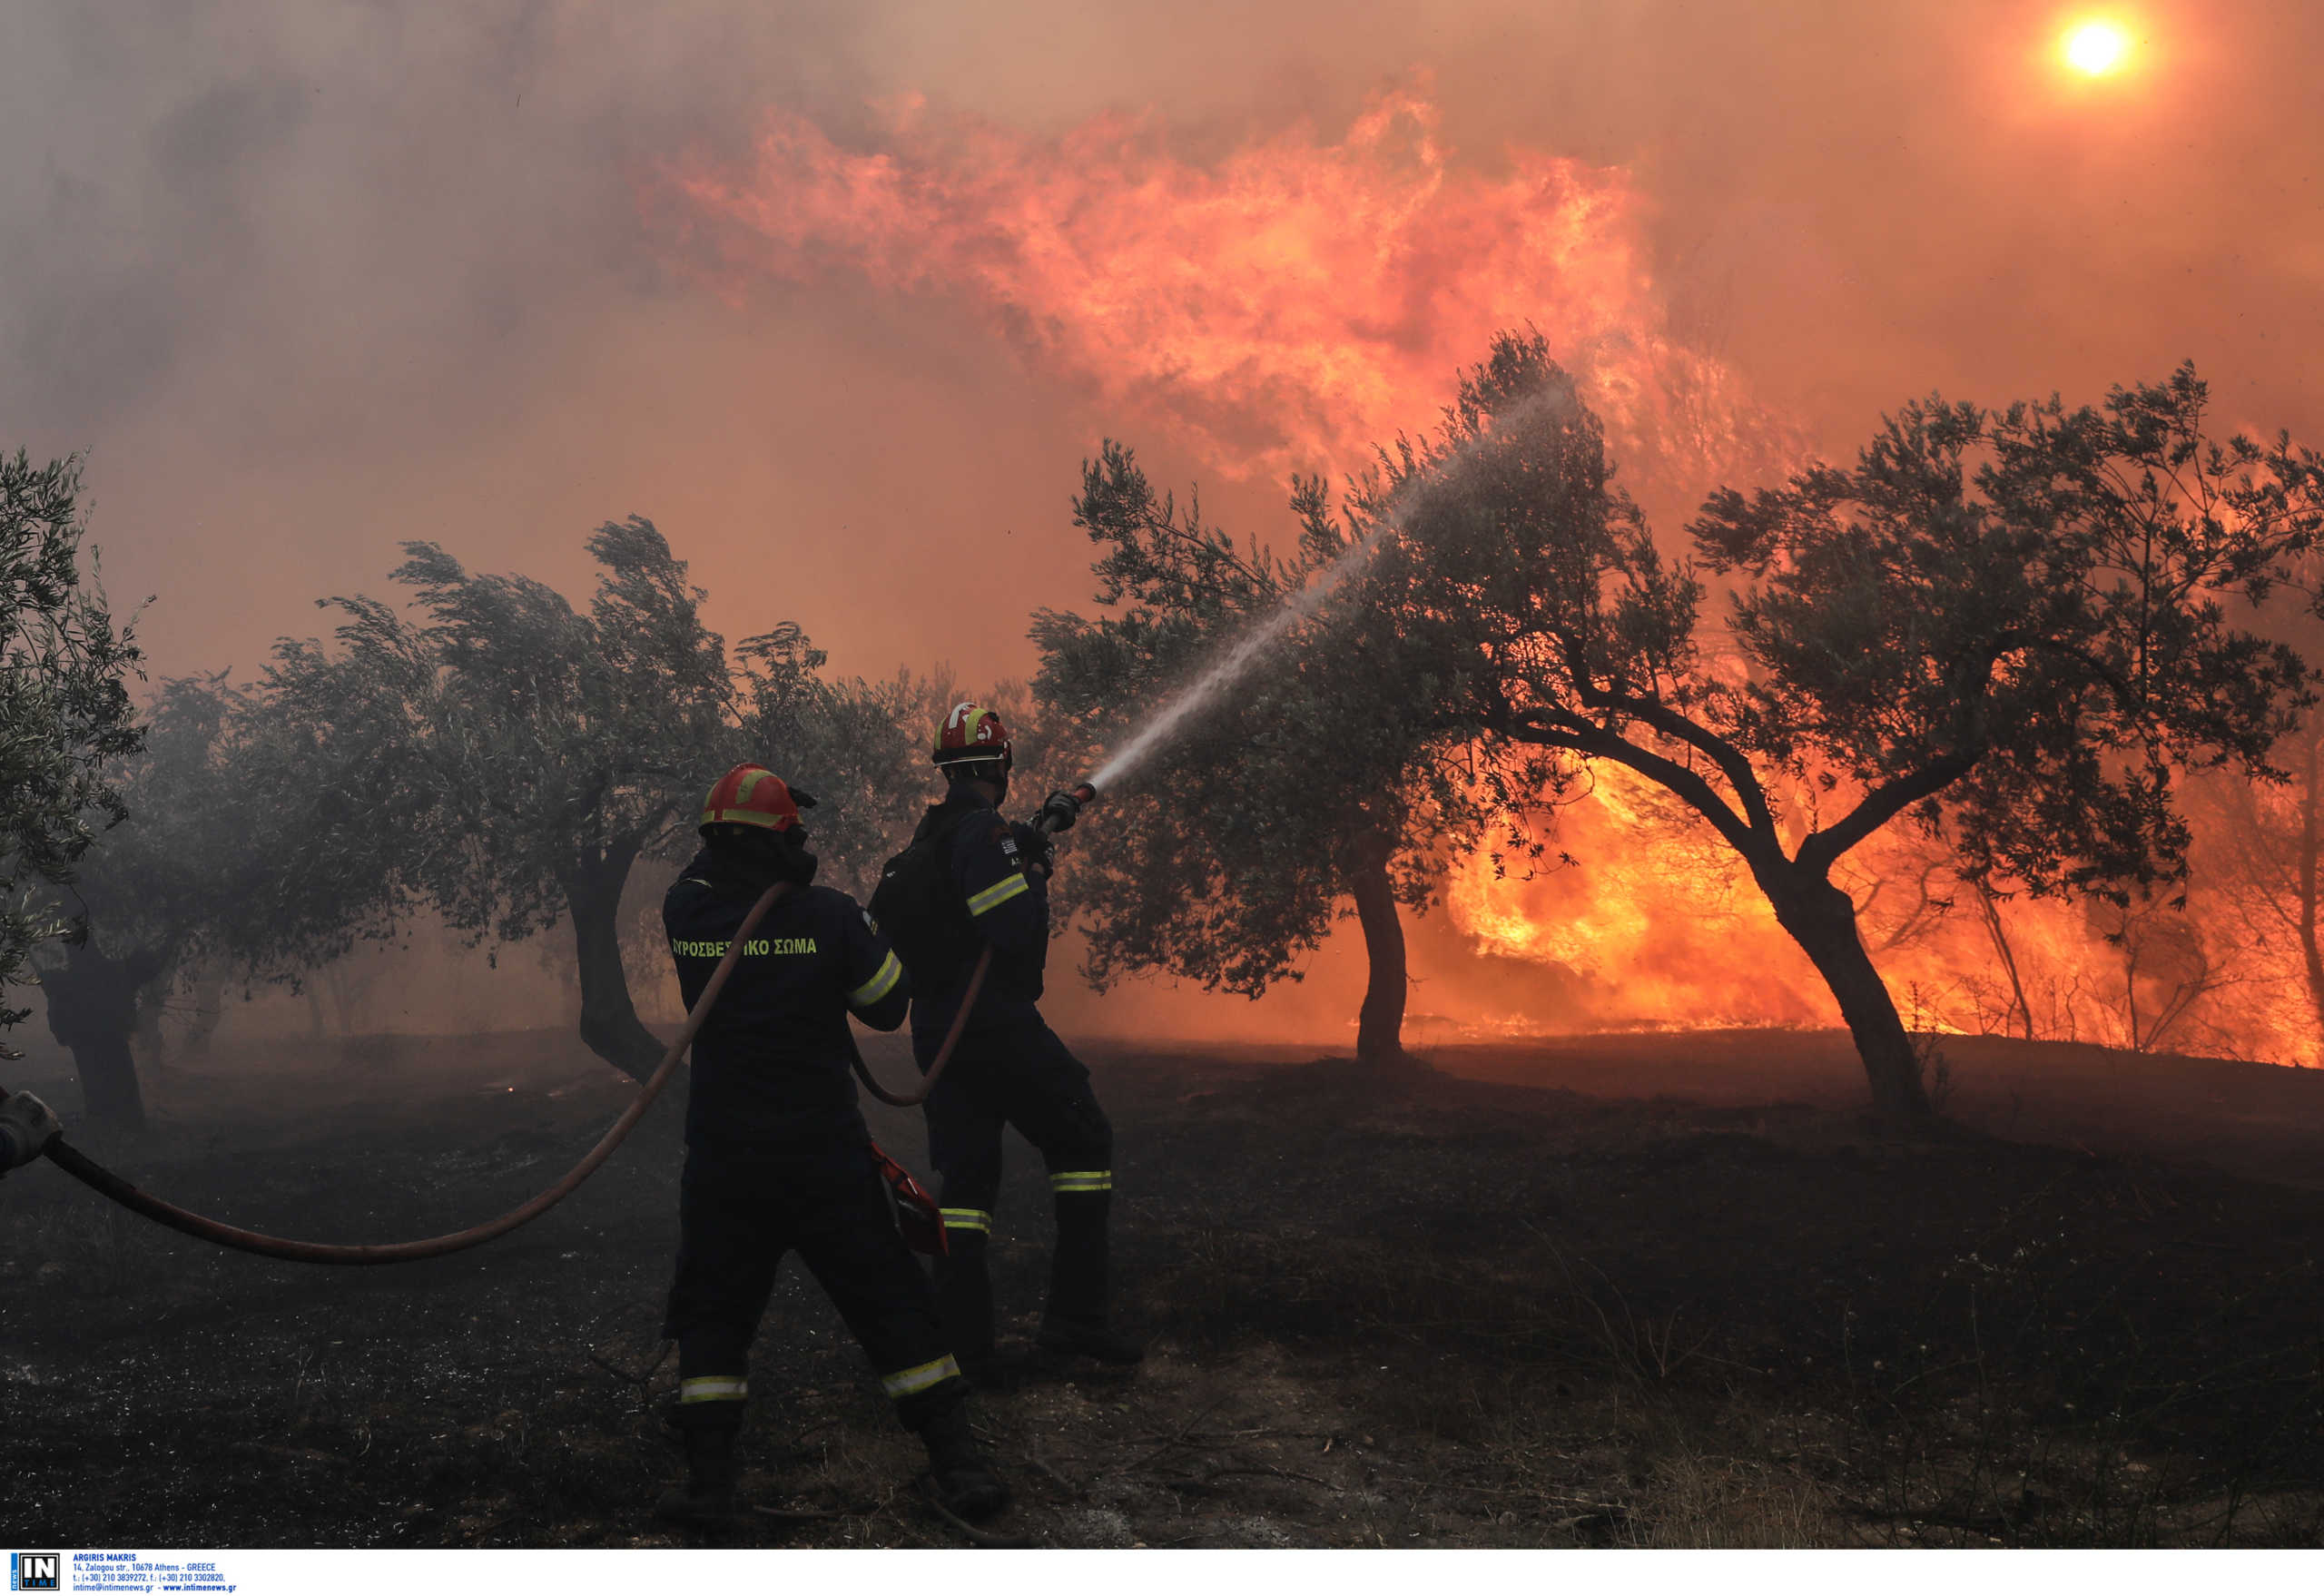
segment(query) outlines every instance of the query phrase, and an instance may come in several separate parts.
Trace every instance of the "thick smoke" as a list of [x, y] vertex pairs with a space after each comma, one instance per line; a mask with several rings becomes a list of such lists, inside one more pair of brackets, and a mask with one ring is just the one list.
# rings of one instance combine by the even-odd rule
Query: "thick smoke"
[[[1314, 437], [1248, 408], [1204, 418], [1147, 372], [1144, 400], [1009, 320], [960, 277], [801, 272], [722, 297], [671, 229], [671, 171], [749, 172], [772, 124], [836, 163], [932, 163], [928, 129], [980, 129], [1003, 150], [1057, 151], [1093, 125], [1130, 125], [1190, 183], [1254, 171], [1287, 149], [1351, 150], [1371, 109], [1403, 97], [1435, 108], [1425, 145], [1380, 143], [1434, 195], [1495, 194], [1554, 168], [1580, 196], [1620, 195], [1627, 286], [1666, 345], [1732, 378], [1827, 451], [1852, 448], [1879, 409], [1931, 389], [1987, 400], [2061, 390], [2076, 401], [2192, 355], [2213, 381], [2223, 419], [2324, 434], [2324, 405], [2299, 352], [2324, 332], [2313, 186], [2324, 127], [2308, 110], [2324, 15], [2312, 7], [2160, 0], [2143, 7], [2141, 66], [2116, 84], [2067, 84], [2053, 65], [2055, 16], [2012, 2], [1706, 8], [1676, 1], [1337, 6], [780, 5], [120, 4], [32, 0], [0, 9], [0, 446], [90, 452], [95, 535], [116, 597], [160, 596], [140, 623], [159, 674], [258, 664], [273, 636], [315, 629], [315, 596], [383, 587], [399, 537], [438, 537], [471, 564], [586, 589], [585, 531], [632, 510], [655, 517], [713, 595], [711, 619], [732, 637], [796, 617], [851, 671], [950, 661], [976, 681], [1026, 672], [1030, 608], [1087, 603], [1086, 547], [1064, 514], [1077, 464], [1105, 431], [1130, 432], [1160, 478], [1226, 474], [1221, 438], [1263, 468], [1208, 500], [1229, 526], [1280, 527], [1278, 468]], [[1442, 387], [1366, 406], [1363, 426], [1425, 427]], [[1443, 385], [1453, 336], [1393, 367]]]

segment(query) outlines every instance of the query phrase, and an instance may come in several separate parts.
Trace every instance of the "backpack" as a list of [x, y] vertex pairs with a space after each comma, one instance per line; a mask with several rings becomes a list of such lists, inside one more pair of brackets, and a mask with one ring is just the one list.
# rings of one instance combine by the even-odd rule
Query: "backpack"
[[884, 864], [868, 907], [881, 933], [889, 939], [919, 993], [932, 996], [965, 971], [977, 942], [970, 914], [952, 881], [952, 842], [963, 812], [956, 812], [924, 826], [905, 849]]

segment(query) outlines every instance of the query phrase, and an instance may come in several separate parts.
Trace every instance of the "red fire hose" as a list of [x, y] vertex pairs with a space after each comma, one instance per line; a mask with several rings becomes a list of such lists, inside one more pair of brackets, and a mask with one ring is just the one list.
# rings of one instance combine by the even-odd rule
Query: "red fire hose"
[[[151, 1194], [100, 1165], [60, 1138], [49, 1143], [44, 1155], [64, 1171], [117, 1204], [176, 1231], [231, 1249], [310, 1264], [373, 1265], [416, 1261], [465, 1250], [503, 1236], [547, 1212], [578, 1187], [616, 1149], [665, 1086], [722, 990], [748, 936], [789, 885], [778, 882], [755, 901], [679, 1032], [625, 1111], [602, 1138], [562, 1179], [522, 1206], [493, 1220], [446, 1236], [394, 1244], [341, 1245], [297, 1240], [242, 1229], [190, 1211]], [[918, 1095], [902, 1098], [881, 1089], [858, 1059], [856, 1069], [873, 1094], [892, 1104], [913, 1106], [923, 1100], [951, 1056], [990, 961], [989, 949], [975, 969], [961, 1006]]]
[[[767, 889], [752, 906], [678, 1034], [627, 1108], [595, 1147], [558, 1182], [517, 1208], [487, 1222], [449, 1235], [395, 1244], [339, 1245], [278, 1237], [227, 1225], [160, 1199], [94, 1162], [59, 1137], [50, 1142], [44, 1155], [70, 1175], [115, 1203], [176, 1231], [228, 1248], [262, 1256], [315, 1264], [374, 1265], [416, 1261], [465, 1250], [507, 1234], [549, 1210], [577, 1188], [617, 1148], [667, 1083], [725, 984], [748, 938], [791, 884], [778, 883]], [[914, 1107], [924, 1101], [951, 1058], [990, 966], [991, 949], [980, 952], [953, 1020], [917, 1095], [891, 1094], [877, 1083], [859, 1056], [852, 1060], [857, 1075], [874, 1096], [895, 1107]], [[1075, 807], [1096, 795], [1086, 784], [1070, 794]], [[1045, 811], [1043, 829], [1055, 829]]]
[[745, 916], [728, 950], [652, 1076], [612, 1128], [561, 1180], [524, 1205], [497, 1218], [456, 1233], [415, 1241], [376, 1245], [337, 1245], [283, 1238], [239, 1228], [177, 1207], [146, 1192], [90, 1159], [59, 1138], [49, 1144], [44, 1155], [66, 1172], [110, 1199], [169, 1228], [231, 1249], [311, 1264], [378, 1265], [437, 1257], [478, 1246], [508, 1233], [545, 1213], [573, 1192], [615, 1150], [666, 1084], [723, 989], [750, 933], [791, 885], [779, 882], [762, 894]]

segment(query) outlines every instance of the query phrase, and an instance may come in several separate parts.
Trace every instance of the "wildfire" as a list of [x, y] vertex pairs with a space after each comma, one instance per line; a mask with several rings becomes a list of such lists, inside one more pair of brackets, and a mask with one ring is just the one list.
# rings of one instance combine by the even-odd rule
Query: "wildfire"
[[[2122, 909], [2102, 903], [2016, 897], [1981, 907], [1975, 888], [1955, 874], [1943, 843], [1904, 831], [1882, 833], [1853, 853], [1836, 876], [1858, 903], [1861, 933], [1910, 1028], [1927, 1032], [2034, 1037], [2152, 1050], [2216, 1053], [2303, 1064], [2319, 1062], [2315, 1029], [2279, 952], [2211, 944], [2201, 930], [2234, 918], [2227, 904], [2201, 896], [2183, 910], [2168, 897]], [[1644, 778], [1604, 765], [1592, 798], [1559, 814], [1552, 842], [1578, 862], [1570, 868], [1499, 872], [1482, 853], [1455, 864], [1445, 885], [1450, 919], [1481, 953], [1560, 965], [1589, 983], [1590, 1022], [1605, 1026], [1753, 1027], [1840, 1024], [1835, 1000], [1731, 856], [1681, 814], [1660, 804]]]
[[1564, 966], [1598, 991], [1598, 1022], [1624, 1025], [1742, 1026], [1824, 1024], [1831, 1004], [1811, 966], [1790, 943], [1736, 863], [1668, 810], [1650, 783], [1616, 765], [1599, 768], [1591, 797], [1561, 812], [1555, 822], [1554, 849], [1572, 855], [1572, 865], [1497, 870], [1483, 853], [1456, 863], [1446, 884], [1446, 906], [1454, 924], [1487, 953]]
[[[1582, 381], [1628, 484], [1686, 504], [1711, 484], [1762, 482], [1801, 458], [1798, 434], [1753, 402], [1728, 368], [1676, 337], [1643, 241], [1644, 201], [1626, 172], [1515, 147], [1492, 173], [1452, 158], [1427, 95], [1415, 86], [1378, 97], [1335, 142], [1303, 125], [1204, 163], [1174, 153], [1156, 120], [1104, 116], [1053, 139], [911, 104], [892, 119], [878, 150], [843, 148], [807, 119], [772, 112], [740, 168], [696, 153], [666, 168], [657, 194], [679, 261], [743, 299], [762, 283], [849, 281], [901, 294], [943, 295], [1008, 335], [1028, 361], [1099, 396], [1110, 430], [1167, 427], [1222, 471], [1245, 476], [1361, 466], [1371, 444], [1426, 425], [1495, 330], [1531, 322]], [[1633, 777], [1607, 767], [1595, 796], [1561, 815], [1556, 840], [1580, 864], [1498, 876], [1489, 857], [1464, 861], [1445, 882], [1450, 916], [1480, 951], [1564, 967], [1597, 991], [1600, 1022], [1688, 1026], [1837, 1024], [1832, 997], [1729, 855]], [[2313, 1059], [2315, 1035], [2284, 990], [2192, 961], [2170, 921], [2110, 927], [2069, 904], [2007, 901], [1983, 911], [1925, 843], [1893, 829], [1851, 854], [1844, 880], [1863, 911], [1866, 942], [1915, 1027]]]
[[883, 152], [844, 150], [803, 117], [770, 113], [747, 170], [728, 170], [700, 155], [671, 167], [682, 256], [738, 295], [763, 278], [800, 282], [844, 276], [898, 291], [962, 298], [1039, 362], [1101, 394], [1109, 415], [1126, 413], [1172, 427], [1227, 472], [1271, 474], [1360, 463], [1370, 443], [1430, 422], [1457, 367], [1478, 359], [1493, 330], [1531, 320], [1587, 385], [1628, 469], [1692, 487], [1795, 452], [1786, 429], [1748, 402], [1725, 367], [1674, 340], [1641, 244], [1641, 201], [1626, 172], [1513, 147], [1498, 176], [1454, 163], [1440, 141], [1435, 105], [1413, 89], [1381, 96], [1334, 143], [1302, 126], [1203, 165], [1177, 157], [1152, 120], [1102, 117], [1051, 141], [967, 117], [934, 118], [914, 108], [898, 119]]

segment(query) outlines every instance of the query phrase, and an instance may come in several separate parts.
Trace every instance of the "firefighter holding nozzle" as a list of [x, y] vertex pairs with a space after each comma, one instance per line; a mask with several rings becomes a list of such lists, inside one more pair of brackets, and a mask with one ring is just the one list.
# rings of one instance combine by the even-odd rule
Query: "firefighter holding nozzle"
[[947, 795], [927, 812], [909, 849], [886, 866], [872, 912], [894, 941], [913, 983], [912, 1042], [919, 1067], [926, 1073], [965, 1002], [979, 956], [990, 951], [986, 979], [964, 1020], [956, 1051], [923, 1106], [949, 1246], [935, 1264], [938, 1304], [950, 1345], [973, 1376], [994, 1369], [994, 1303], [987, 1256], [1001, 1183], [1003, 1127], [1014, 1126], [1043, 1157], [1053, 1197], [1057, 1235], [1038, 1346], [1051, 1354], [1130, 1365], [1144, 1350], [1109, 1322], [1108, 1216], [1113, 1182], [1111, 1127], [1092, 1089], [1088, 1073], [1039, 1014], [1048, 936], [1049, 832], [1071, 824], [1079, 802], [1067, 793], [1049, 799], [1039, 824], [1013, 824], [1000, 815], [1013, 762], [1010, 740], [999, 714], [971, 702], [951, 709], [937, 735], [932, 760], [948, 780]]
[[15, 1092], [0, 1098], [0, 1174], [34, 1161], [62, 1132], [62, 1122], [42, 1099], [27, 1092]]
[[690, 1483], [662, 1501], [664, 1517], [713, 1524], [733, 1513], [751, 1345], [785, 1252], [795, 1248], [870, 1358], [901, 1421], [925, 1441], [938, 1502], [964, 1519], [986, 1519], [1007, 1503], [1008, 1491], [970, 1429], [963, 1404], [970, 1392], [941, 1331], [929, 1286], [891, 1210], [889, 1190], [927, 1200], [872, 1142], [857, 1103], [848, 1014], [886, 1031], [902, 1024], [911, 987], [894, 952], [852, 897], [812, 883], [817, 867], [800, 811], [814, 802], [761, 765], [743, 764], [723, 776], [706, 798], [699, 826], [705, 845], [666, 894], [663, 914], [685, 1002], [693, 1009], [757, 898], [776, 882], [791, 883], [750, 936], [694, 1044], [680, 1206], [680, 1244], [664, 1334], [678, 1343], [680, 1391], [671, 1421], [684, 1441]]

